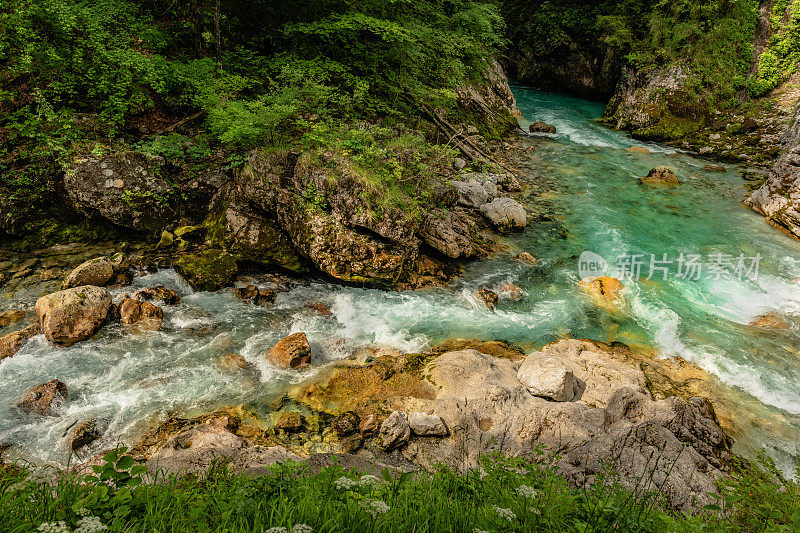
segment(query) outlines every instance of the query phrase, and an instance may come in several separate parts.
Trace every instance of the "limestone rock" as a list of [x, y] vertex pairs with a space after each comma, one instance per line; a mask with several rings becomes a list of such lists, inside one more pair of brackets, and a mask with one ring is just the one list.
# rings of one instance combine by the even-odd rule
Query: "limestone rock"
[[21, 347], [25, 341], [41, 332], [38, 323], [35, 324], [32, 324], [22, 330], [10, 333], [0, 338], [0, 360], [14, 355]]
[[476, 291], [476, 295], [483, 301], [490, 310], [494, 310], [497, 305], [499, 300], [499, 296], [495, 292], [485, 288], [482, 288]]
[[556, 358], [551, 356], [543, 356], [539, 354], [532, 354], [527, 357], [519, 369], [517, 376], [519, 380], [531, 394], [558, 402], [571, 401], [575, 396], [577, 385], [572, 370]]
[[334, 430], [339, 437], [345, 437], [354, 433], [358, 432], [360, 421], [359, 416], [354, 412], [350, 411], [337, 416], [332, 425]]
[[540, 133], [553, 134], [557, 133], [555, 126], [551, 125], [539, 120], [538, 120], [529, 125], [529, 133]]
[[425, 243], [452, 259], [481, 257], [485, 253], [475, 222], [471, 216], [462, 210], [445, 210], [436, 208], [425, 213], [419, 234]]
[[432, 436], [443, 437], [448, 434], [448, 429], [443, 419], [439, 415], [416, 412], [410, 412], [407, 416], [409, 426], [414, 435], [421, 436]]
[[383, 449], [391, 450], [402, 446], [407, 443], [411, 435], [411, 430], [407, 416], [404, 412], [394, 411], [385, 419], [380, 428], [380, 436]]
[[272, 363], [285, 368], [295, 368], [309, 364], [311, 356], [311, 348], [305, 333], [295, 333], [280, 340], [267, 352], [266, 356]]
[[232, 284], [238, 272], [238, 268], [235, 258], [229, 253], [214, 249], [210, 249], [197, 254], [190, 254], [180, 257], [174, 264], [175, 268], [194, 289], [200, 291], [215, 291]]
[[622, 294], [623, 286], [621, 282], [615, 278], [607, 276], [601, 276], [599, 277], [588, 277], [580, 281], [578, 285], [580, 289], [591, 297], [593, 301], [598, 307], [602, 307], [610, 312], [615, 313], [625, 310], [627, 307], [627, 302]]
[[67, 386], [59, 380], [55, 379], [51, 381], [34, 387], [24, 394], [17, 402], [17, 406], [25, 412], [46, 415], [52, 414], [61, 407], [67, 399], [68, 393]]
[[164, 475], [175, 474], [203, 474], [215, 460], [234, 460], [246, 446], [246, 441], [233, 433], [225, 426], [214, 424], [202, 424], [181, 432], [170, 438], [151, 454], [146, 463], [149, 471], [153, 474], [160, 472]]
[[492, 224], [498, 231], [505, 232], [516, 231], [524, 229], [527, 223], [527, 216], [524, 207], [514, 199], [504, 197], [497, 198], [481, 206], [480, 211]]
[[95, 334], [101, 327], [107, 318], [112, 301], [111, 295], [106, 289], [92, 286], [81, 286], [60, 291], [40, 298], [35, 305], [35, 310], [41, 330], [49, 341], [58, 346], [70, 346]]
[[101, 287], [107, 285], [114, 275], [114, 269], [112, 263], [104, 258], [100, 258], [87, 261], [75, 268], [68, 276], [62, 284], [62, 289], [65, 289], [79, 286], [90, 285]]
[[523, 297], [523, 293], [522, 289], [515, 285], [511, 283], [506, 282], [501, 284], [498, 288], [499, 297], [505, 298], [505, 299], [513, 301], [518, 301]]
[[361, 419], [358, 426], [358, 431], [365, 435], [372, 435], [379, 431], [378, 420], [377, 415], [371, 413]]
[[651, 185], [659, 185], [674, 186], [680, 184], [680, 182], [674, 172], [669, 168], [665, 166], [656, 166], [649, 172], [647, 176], [641, 179], [644, 184]]
[[472, 178], [469, 182], [461, 181], [454, 181], [453, 184], [459, 193], [458, 204], [470, 208], [478, 208], [491, 200], [490, 196], [491, 190], [488, 190], [484, 183]]

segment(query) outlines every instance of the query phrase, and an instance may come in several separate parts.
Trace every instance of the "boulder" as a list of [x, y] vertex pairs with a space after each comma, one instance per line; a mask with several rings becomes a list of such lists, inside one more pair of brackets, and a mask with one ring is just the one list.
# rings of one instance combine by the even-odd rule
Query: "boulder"
[[641, 179], [642, 183], [649, 185], [656, 185], [675, 186], [681, 184], [674, 172], [669, 168], [665, 166], [656, 166], [649, 172], [647, 176]]
[[725, 172], [726, 168], [724, 166], [720, 165], [714, 165], [708, 164], [710, 165], [705, 165], [703, 166], [703, 170], [709, 172], [713, 172], [718, 173]]
[[465, 258], [476, 258], [485, 254], [485, 247], [473, 217], [463, 210], [446, 210], [437, 208], [430, 210], [423, 214], [423, 221], [419, 230], [419, 235], [422, 240], [431, 247], [452, 259]]
[[540, 133], [553, 134], [557, 133], [556, 127], [550, 124], [538, 120], [529, 125], [529, 133]]
[[160, 300], [166, 305], [172, 305], [177, 304], [180, 300], [180, 296], [173, 291], [163, 286], [160, 285], [139, 290], [135, 294], [135, 298], [142, 301], [155, 300]]
[[497, 198], [481, 206], [480, 211], [491, 223], [498, 231], [505, 232], [517, 231], [524, 229], [527, 223], [527, 216], [524, 207], [514, 199], [504, 197]]
[[214, 461], [225, 460], [235, 460], [247, 445], [246, 441], [232, 432], [230, 428], [221, 424], [209, 423], [195, 426], [180, 432], [170, 438], [149, 454], [146, 464], [151, 474], [169, 475], [174, 474], [201, 474], [206, 472]]
[[443, 437], [448, 435], [448, 429], [443, 419], [439, 415], [416, 412], [410, 412], [407, 416], [409, 426], [414, 435], [421, 436], [432, 436]]
[[300, 413], [289, 411], [285, 411], [280, 414], [275, 424], [275, 429], [290, 433], [294, 433], [302, 431], [305, 426], [305, 419]]
[[93, 336], [102, 326], [108, 316], [112, 301], [111, 295], [106, 289], [93, 286], [81, 286], [60, 291], [40, 298], [35, 305], [35, 310], [41, 330], [49, 341], [55, 345], [67, 347]]
[[179, 274], [197, 291], [215, 291], [232, 284], [238, 272], [237, 260], [230, 254], [221, 250], [211, 249], [197, 254], [184, 255], [175, 261], [174, 265]]
[[750, 321], [749, 325], [765, 329], [780, 331], [787, 331], [789, 328], [789, 323], [784, 315], [774, 311], [772, 312], [768, 312], [755, 317]]
[[140, 327], [147, 329], [155, 330], [159, 329], [163, 320], [163, 309], [149, 302], [143, 302], [131, 298], [127, 298], [121, 302], [119, 309], [120, 320], [123, 324], [130, 325], [135, 324]]
[[229, 353], [223, 357], [220, 361], [220, 365], [226, 370], [233, 371], [244, 369], [249, 367], [249, 364], [243, 356], [239, 354], [235, 353]]
[[117, 225], [142, 231], [158, 231], [176, 216], [174, 201], [177, 197], [172, 184], [163, 178], [165, 161], [161, 158], [138, 152], [130, 152], [98, 157], [91, 155], [76, 158], [63, 177], [64, 188], [70, 202], [76, 210], [89, 217], [98, 216], [104, 218]]
[[69, 438], [69, 446], [72, 451], [77, 451], [91, 444], [100, 438], [109, 427], [110, 420], [102, 418], [98, 419], [92, 418], [79, 423], [73, 429]]
[[4, 327], [17, 322], [26, 316], [26, 312], [21, 310], [12, 309], [0, 313], [0, 327]]
[[632, 153], [649, 154], [650, 150], [644, 147], [638, 146], [632, 146], [628, 148], [625, 150]]
[[472, 208], [478, 208], [492, 199], [490, 197], [490, 192], [483, 183], [475, 179], [472, 179], [467, 182], [463, 181], [454, 181], [453, 184], [458, 192], [458, 204], [465, 207]]
[[67, 386], [59, 380], [55, 379], [47, 383], [42, 384], [32, 388], [21, 397], [17, 402], [17, 406], [25, 412], [46, 415], [52, 414], [61, 407], [67, 399], [68, 393]]
[[404, 412], [394, 411], [387, 417], [381, 425], [379, 433], [382, 447], [387, 450], [391, 450], [405, 445], [408, 441], [411, 435], [411, 430], [407, 416]]
[[14, 355], [21, 347], [24, 342], [30, 338], [40, 333], [40, 328], [38, 323], [32, 324], [22, 330], [10, 333], [0, 338], [0, 360]]
[[580, 289], [590, 297], [597, 306], [605, 309], [610, 312], [615, 313], [623, 311], [627, 308], [627, 302], [622, 294], [623, 284], [615, 278], [608, 276], [601, 276], [599, 277], [588, 277], [582, 280], [578, 284]]
[[101, 287], [109, 283], [114, 276], [114, 269], [112, 263], [104, 258], [99, 258], [84, 262], [73, 270], [67, 277], [62, 284], [62, 289], [66, 289], [80, 286], [89, 285]]
[[372, 435], [379, 431], [378, 418], [374, 413], [370, 413], [361, 419], [358, 426], [358, 431], [364, 435]]
[[495, 292], [485, 288], [482, 288], [476, 291], [476, 295], [483, 301], [490, 310], [494, 310], [497, 305], [499, 300], [499, 296]]
[[266, 354], [267, 359], [276, 365], [285, 368], [295, 368], [309, 364], [311, 356], [311, 348], [309, 342], [305, 333], [294, 333], [278, 341]]
[[525, 360], [518, 370], [517, 377], [531, 394], [558, 402], [571, 401], [575, 396], [578, 385], [572, 371], [556, 357], [531, 354]]
[[454, 169], [457, 171], [459, 171], [463, 170], [466, 166], [466, 161], [462, 158], [458, 157], [454, 158], [454, 159], [452, 164]]

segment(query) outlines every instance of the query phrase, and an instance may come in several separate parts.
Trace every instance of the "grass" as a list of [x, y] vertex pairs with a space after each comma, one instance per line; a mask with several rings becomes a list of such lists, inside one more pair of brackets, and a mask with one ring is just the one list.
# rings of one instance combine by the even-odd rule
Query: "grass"
[[698, 515], [682, 514], [663, 509], [658, 492], [627, 491], [609, 474], [587, 490], [572, 489], [547, 461], [532, 461], [499, 455], [483, 458], [482, 469], [460, 474], [442, 467], [431, 473], [399, 474], [384, 470], [380, 476], [362, 475], [334, 465], [312, 474], [301, 464], [288, 463], [275, 466], [266, 474], [257, 476], [231, 472], [222, 464], [215, 465], [203, 477], [163, 478], [157, 483], [142, 483], [147, 473], [120, 449], [108, 453], [104, 466], [96, 467], [93, 475], [81, 477], [61, 473], [48, 476], [28, 465], [5, 466], [0, 475], [0, 523], [3, 531], [16, 533], [32, 531], [221, 532], [445, 532], [520, 531], [574, 532], [627, 531], [636, 532], [747, 531], [797, 531], [800, 503], [797, 483], [782, 479], [771, 464], [741, 466], [734, 477], [721, 483], [720, 505], [709, 506]]

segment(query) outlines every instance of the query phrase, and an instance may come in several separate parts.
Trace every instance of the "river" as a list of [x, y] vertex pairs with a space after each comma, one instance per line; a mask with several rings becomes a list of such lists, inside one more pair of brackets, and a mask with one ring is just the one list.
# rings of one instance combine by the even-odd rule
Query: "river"
[[[163, 284], [184, 296], [178, 304], [166, 307], [162, 331], [133, 334], [118, 324], [104, 328], [95, 338], [66, 349], [54, 349], [39, 335], [0, 365], [0, 442], [12, 442], [11, 456], [63, 464], [68, 456], [64, 435], [76, 421], [92, 417], [107, 417], [112, 423], [99, 447], [133, 442], [147, 429], [170, 415], [190, 416], [231, 404], [247, 404], [266, 415], [266, 405], [290, 385], [312, 378], [319, 369], [365, 346], [418, 351], [440, 340], [457, 337], [510, 340], [530, 350], [563, 337], [587, 338], [654, 347], [665, 356], [680, 356], [706, 369], [719, 384], [727, 410], [733, 417], [738, 450], [749, 455], [763, 448], [787, 474], [792, 471], [800, 438], [800, 322], [790, 315], [800, 312], [800, 244], [769, 227], [762, 218], [740, 205], [746, 191], [739, 167], [727, 165], [723, 172], [704, 169], [711, 162], [656, 145], [641, 143], [596, 124], [603, 105], [514, 86], [524, 126], [536, 118], [555, 125], [559, 134], [543, 137], [524, 137], [520, 142], [527, 147], [520, 180], [529, 185], [523, 199], [532, 217], [526, 231], [505, 239], [507, 249], [488, 260], [471, 264], [462, 277], [446, 288], [401, 293], [339, 286], [314, 280], [279, 294], [274, 307], [256, 307], [239, 302], [230, 292], [212, 293], [193, 292], [171, 269], [134, 279], [136, 288]], [[602, 256], [612, 271], [620, 270], [631, 311], [621, 316], [600, 311], [577, 289], [579, 258], [584, 251]], [[17, 413], [13, 403], [27, 388], [56, 378], [69, 385], [70, 401], [58, 417], [34, 418]], [[314, 366], [300, 372], [276, 370], [260, 356], [279, 338], [296, 331], [307, 332], [314, 351]], [[478, 287], [498, 288], [510, 282], [524, 291], [519, 301], [502, 300], [496, 312], [491, 312], [473, 294]], [[638, 179], [658, 164], [673, 168], [683, 184], [674, 188], [645, 187]], [[788, 329], [776, 332], [747, 325], [754, 317], [772, 310], [786, 315]], [[220, 358], [231, 351], [244, 355], [252, 369], [230, 373], [218, 364]], [[532, 253], [541, 262], [534, 269], [512, 259], [520, 250]], [[314, 309], [313, 303], [324, 302], [332, 311], [327, 316]], [[35, 297], [26, 293], [17, 303], [31, 305]], [[114, 288], [115, 295], [133, 291]]]

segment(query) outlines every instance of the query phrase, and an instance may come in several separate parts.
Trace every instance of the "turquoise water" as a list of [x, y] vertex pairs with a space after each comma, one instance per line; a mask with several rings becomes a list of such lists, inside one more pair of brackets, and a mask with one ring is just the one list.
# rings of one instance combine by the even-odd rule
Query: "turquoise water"
[[[644, 145], [594, 122], [603, 109], [596, 103], [514, 87], [525, 125], [538, 118], [556, 125], [558, 135], [520, 138], [526, 149], [519, 178], [527, 185], [522, 197], [531, 217], [527, 230], [506, 240], [507, 249], [492, 259], [470, 265], [461, 278], [446, 288], [402, 293], [341, 287], [322, 282], [306, 283], [280, 295], [274, 307], [254, 307], [241, 303], [228, 293], [195, 293], [170, 269], [134, 280], [137, 286], [167, 285], [185, 296], [179, 304], [165, 308], [165, 327], [156, 333], [135, 333], [118, 325], [105, 328], [97, 337], [67, 349], [53, 349], [40, 335], [0, 367], [0, 441], [15, 444], [9, 453], [31, 459], [63, 464], [67, 458], [65, 432], [75, 422], [95, 415], [111, 419], [111, 428], [97, 447], [133, 442], [149, 427], [169, 416], [195, 414], [233, 403], [246, 403], [266, 414], [265, 404], [292, 384], [312, 378], [319, 369], [364, 347], [391, 347], [415, 352], [441, 339], [456, 337], [506, 339], [532, 349], [566, 336], [621, 341], [656, 348], [666, 356], [677, 355], [697, 363], [720, 381], [726, 411], [735, 418], [737, 442], [744, 452], [764, 447], [788, 472], [800, 441], [800, 324], [789, 318], [790, 330], [775, 334], [746, 325], [757, 315], [773, 309], [789, 315], [800, 312], [800, 244], [778, 233], [740, 203], [746, 192], [738, 168], [730, 166], [721, 174], [702, 170], [710, 162], [655, 145]], [[600, 255], [614, 267], [619, 256], [639, 254], [647, 261], [639, 276], [623, 280], [631, 311], [614, 317], [596, 308], [577, 288], [579, 255], [586, 250]], [[674, 259], [699, 255], [705, 264], [713, 254], [751, 258], [760, 255], [758, 277], [679, 279], [674, 272], [648, 280], [650, 254]], [[70, 402], [56, 417], [33, 418], [19, 414], [12, 405], [24, 390], [57, 377], [70, 388]], [[278, 338], [295, 331], [306, 331], [312, 343], [315, 365], [299, 373], [275, 369], [261, 356]], [[525, 295], [518, 301], [503, 300], [493, 313], [474, 297], [476, 287], [499, 289], [504, 282], [518, 285]], [[669, 165], [684, 183], [673, 189], [646, 188], [638, 181], [655, 165]], [[242, 353], [253, 368], [233, 373], [220, 368], [218, 360], [228, 352]], [[541, 260], [537, 268], [511, 260], [520, 251], [528, 251]], [[325, 316], [308, 307], [317, 300], [329, 305], [332, 314]], [[34, 297], [22, 294], [12, 305], [32, 305]], [[647, 146], [650, 154], [627, 151], [633, 146]], [[192, 328], [206, 330], [206, 335], [193, 335]]]

